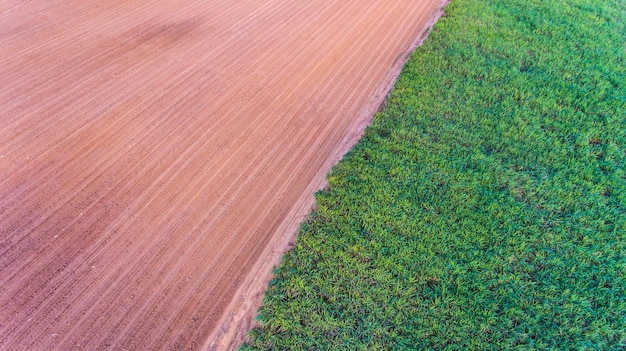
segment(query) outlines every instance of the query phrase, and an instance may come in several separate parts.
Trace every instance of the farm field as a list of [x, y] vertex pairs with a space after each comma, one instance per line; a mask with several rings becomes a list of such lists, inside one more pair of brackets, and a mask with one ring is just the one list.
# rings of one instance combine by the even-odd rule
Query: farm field
[[452, 0], [425, 43], [410, 58], [385, 104], [356, 146], [330, 171], [327, 189], [316, 194], [316, 208], [301, 227], [295, 245], [284, 258], [268, 288], [255, 328], [241, 350], [626, 350], [626, 0], [593, 1], [589, 0]]
[[428, 28], [428, 21], [440, 6], [439, 0], [297, 1], [280, 0], [74, 1], [10, 1], [0, 1], [0, 350], [191, 350], [231, 348], [249, 327], [271, 272], [313, 202], [312, 194], [324, 184], [324, 175], [359, 136], [413, 46]]

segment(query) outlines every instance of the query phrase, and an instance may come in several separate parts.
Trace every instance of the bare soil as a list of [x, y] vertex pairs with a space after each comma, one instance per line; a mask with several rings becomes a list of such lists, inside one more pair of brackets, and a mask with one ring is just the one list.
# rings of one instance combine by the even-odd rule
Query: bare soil
[[357, 139], [385, 95], [408, 53], [429, 26], [428, 22], [440, 7], [440, 0], [311, 0], [305, 1], [273, 0], [55, 1], [0, 1], [0, 350], [78, 350], [229, 349], [236, 346], [251, 323], [272, 268], [293, 239], [295, 230], [312, 205], [312, 193], [323, 185], [326, 172]]

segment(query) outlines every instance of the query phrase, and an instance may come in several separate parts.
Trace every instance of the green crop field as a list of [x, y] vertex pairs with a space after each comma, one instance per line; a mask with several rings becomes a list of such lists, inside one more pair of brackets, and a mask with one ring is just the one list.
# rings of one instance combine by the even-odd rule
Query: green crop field
[[453, 0], [425, 43], [412, 55], [382, 111], [376, 114], [364, 137], [328, 175], [329, 188], [317, 194], [317, 207], [301, 227], [294, 247], [284, 258], [268, 288], [258, 319], [259, 327], [251, 331], [242, 349], [363, 350], [625, 350], [626, 346], [626, 0]]

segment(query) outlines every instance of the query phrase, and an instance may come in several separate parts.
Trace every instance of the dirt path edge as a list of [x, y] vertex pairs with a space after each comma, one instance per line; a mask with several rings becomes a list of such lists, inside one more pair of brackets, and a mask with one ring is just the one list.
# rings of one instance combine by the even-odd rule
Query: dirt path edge
[[287, 215], [285, 220], [277, 229], [258, 260], [251, 269], [231, 300], [228, 306], [202, 349], [206, 351], [236, 350], [243, 342], [247, 333], [256, 326], [255, 318], [262, 301], [264, 292], [273, 275], [273, 268], [279, 265], [285, 253], [293, 247], [299, 225], [313, 209], [315, 203], [314, 198], [311, 194], [327, 186], [326, 175], [332, 166], [338, 162], [359, 140], [370, 123], [375, 112], [379, 111], [384, 105], [386, 98], [393, 87], [404, 65], [408, 60], [413, 52], [427, 39], [435, 23], [444, 15], [444, 10], [451, 0], [443, 0], [438, 8], [424, 25], [420, 34], [411, 44], [408, 50], [398, 56], [393, 65], [372, 96], [359, 112], [342, 139], [331, 155], [315, 175], [294, 206]]

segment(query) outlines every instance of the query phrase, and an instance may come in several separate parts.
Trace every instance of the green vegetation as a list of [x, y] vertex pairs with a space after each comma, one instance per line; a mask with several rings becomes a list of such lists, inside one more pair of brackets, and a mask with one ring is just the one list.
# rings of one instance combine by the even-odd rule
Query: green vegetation
[[511, 349], [518, 350], [626, 350], [626, 0], [457, 0], [452, 2], [424, 45], [412, 55], [381, 113], [377, 113], [365, 136], [329, 174], [329, 189], [317, 194], [317, 208], [303, 224], [294, 248], [286, 255], [267, 291], [259, 318], [260, 327], [252, 331], [242, 349], [457, 350]]

